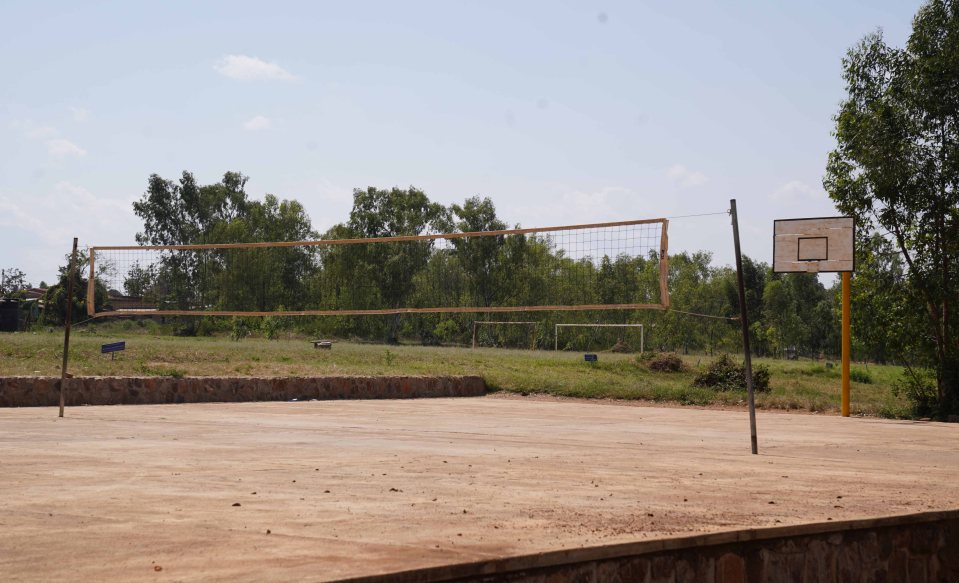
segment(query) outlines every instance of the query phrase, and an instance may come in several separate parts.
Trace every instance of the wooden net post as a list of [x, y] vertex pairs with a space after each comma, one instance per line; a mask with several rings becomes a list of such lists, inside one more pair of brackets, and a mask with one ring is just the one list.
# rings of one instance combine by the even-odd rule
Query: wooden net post
[[69, 342], [72, 320], [72, 313], [74, 286], [74, 282], [76, 275], [77, 249], [78, 239], [74, 237], [69, 271], [68, 290], [66, 304], [66, 312], [64, 342], [60, 384], [59, 389], [59, 416], [61, 419], [64, 415], [65, 397], [64, 393], [67, 374]]

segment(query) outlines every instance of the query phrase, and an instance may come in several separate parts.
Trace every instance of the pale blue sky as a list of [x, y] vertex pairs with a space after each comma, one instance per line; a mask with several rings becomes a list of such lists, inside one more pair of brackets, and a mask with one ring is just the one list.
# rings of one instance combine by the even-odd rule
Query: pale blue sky
[[[445, 205], [475, 194], [492, 197], [504, 221], [531, 226], [682, 215], [725, 210], [731, 197], [738, 198], [745, 254], [770, 260], [773, 218], [836, 214], [820, 187], [825, 160], [833, 144], [831, 119], [843, 94], [840, 58], [865, 34], [881, 26], [892, 44], [903, 44], [919, 1], [690, 2], [12, 2], [4, 0], [0, 24], [0, 267], [20, 267], [34, 283], [51, 280], [74, 235], [85, 245], [131, 244], [140, 225], [129, 205], [142, 195], [150, 172], [174, 179], [186, 168], [207, 184], [231, 169], [251, 176], [248, 191], [259, 199], [266, 192], [302, 201], [319, 231], [347, 218], [353, 187], [415, 185]], [[732, 263], [729, 221], [723, 216], [672, 221], [671, 250], [713, 250], [717, 263]]]

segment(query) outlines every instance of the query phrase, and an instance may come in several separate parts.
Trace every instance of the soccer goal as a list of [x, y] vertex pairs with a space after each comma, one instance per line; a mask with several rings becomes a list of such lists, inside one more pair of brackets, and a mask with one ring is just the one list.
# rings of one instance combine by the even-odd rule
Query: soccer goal
[[[419, 313], [469, 313], [661, 309], [669, 307], [667, 284], [667, 219], [651, 219], [616, 222], [477, 232], [444, 233], [376, 238], [330, 239], [303, 241], [150, 246], [93, 246], [89, 251], [88, 315], [92, 317], [135, 315], [286, 316], [348, 316]], [[96, 289], [107, 292], [107, 302], [95, 303]], [[123, 297], [124, 303], [109, 299]]]
[[559, 333], [561, 328], [579, 327], [590, 328], [639, 328], [640, 334], [640, 353], [644, 352], [644, 324], [616, 324], [600, 323], [596, 324], [584, 323], [575, 323], [559, 324], [555, 324], [554, 335], [554, 350], [559, 350]]

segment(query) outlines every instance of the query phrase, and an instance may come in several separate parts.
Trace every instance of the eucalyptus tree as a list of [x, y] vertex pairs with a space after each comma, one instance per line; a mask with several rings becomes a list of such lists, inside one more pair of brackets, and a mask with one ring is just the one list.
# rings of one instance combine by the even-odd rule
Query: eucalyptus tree
[[824, 186], [841, 211], [857, 217], [861, 240], [877, 232], [890, 239], [905, 263], [909, 282], [921, 300], [914, 309], [923, 310], [930, 349], [925, 356], [936, 372], [940, 412], [959, 412], [959, 292], [956, 259], [959, 255], [959, 3], [955, 0], [932, 0], [923, 5], [914, 18], [912, 32], [904, 48], [889, 47], [880, 31], [868, 35], [850, 50], [842, 63], [847, 96], [835, 118], [837, 147], [829, 156]]

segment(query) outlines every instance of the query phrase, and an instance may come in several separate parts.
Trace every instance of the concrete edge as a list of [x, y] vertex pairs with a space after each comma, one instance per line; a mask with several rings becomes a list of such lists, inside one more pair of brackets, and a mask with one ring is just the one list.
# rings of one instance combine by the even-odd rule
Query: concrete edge
[[547, 568], [561, 567], [583, 563], [621, 559], [666, 552], [686, 551], [739, 543], [768, 541], [807, 536], [817, 536], [904, 526], [922, 525], [959, 520], [959, 509], [838, 521], [833, 521], [774, 527], [744, 529], [689, 536], [675, 537], [553, 551], [496, 559], [490, 559], [338, 580], [342, 583], [438, 583], [446, 581], [486, 577]]

